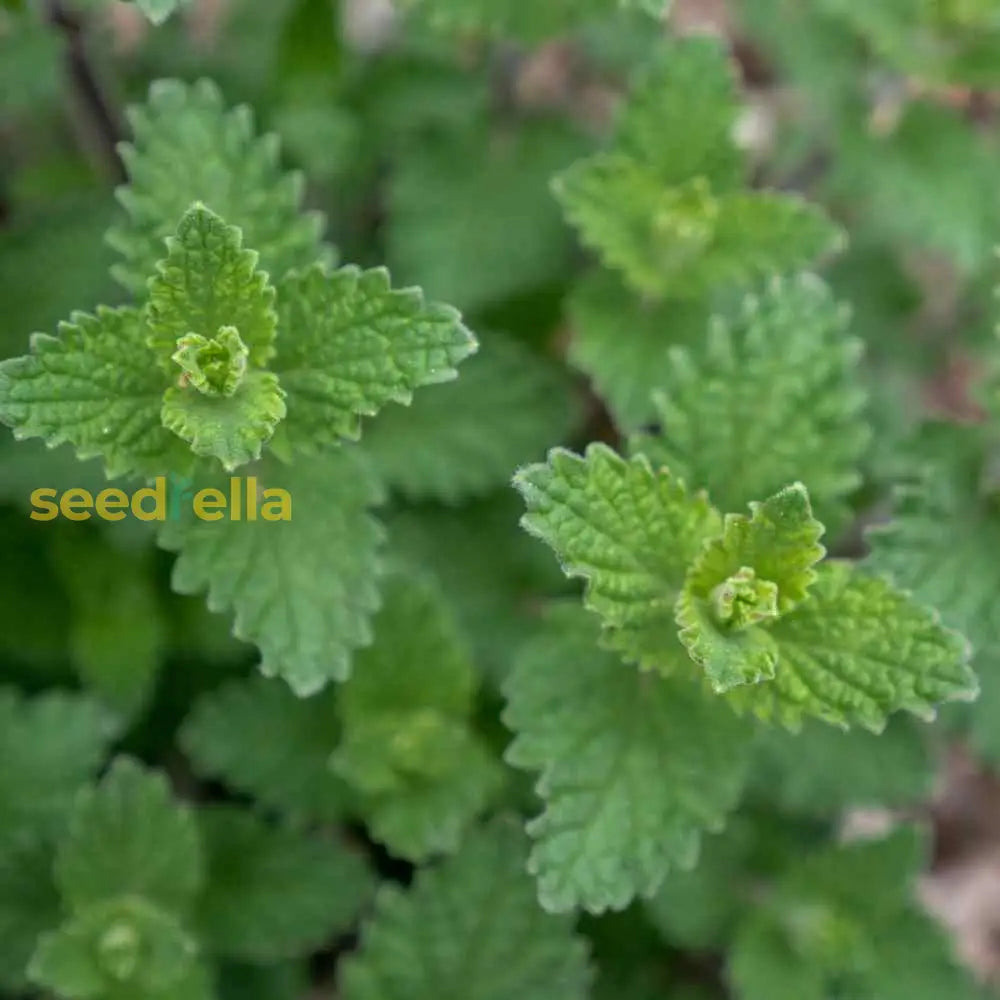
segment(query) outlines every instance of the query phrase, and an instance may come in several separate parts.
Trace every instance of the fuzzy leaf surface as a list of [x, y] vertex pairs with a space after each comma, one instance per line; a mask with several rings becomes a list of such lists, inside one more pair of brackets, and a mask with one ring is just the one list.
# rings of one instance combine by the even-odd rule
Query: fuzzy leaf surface
[[477, 350], [474, 336], [462, 325], [459, 313], [449, 306], [427, 302], [416, 288], [392, 289], [387, 270], [380, 268], [364, 271], [354, 267], [341, 268], [331, 274], [319, 266], [289, 276], [279, 287], [279, 322], [282, 333], [274, 366], [288, 395], [288, 417], [284, 428], [293, 444], [310, 449], [359, 436], [361, 416], [373, 416], [389, 402], [410, 405], [415, 388], [455, 379], [459, 363]]
[[453, 504], [504, 486], [514, 466], [543, 456], [548, 445], [567, 437], [581, 413], [569, 380], [558, 367], [505, 336], [492, 333], [485, 338], [478, 353], [463, 365], [460, 378], [416, 397], [410, 408], [389, 407], [364, 432], [364, 448], [384, 482], [412, 500], [437, 499]]
[[470, 725], [477, 680], [469, 653], [438, 591], [424, 583], [394, 575], [386, 582], [383, 607], [375, 621], [375, 643], [358, 654], [355, 671], [341, 691], [342, 740], [332, 759], [334, 769], [360, 792], [373, 835], [398, 856], [420, 861], [432, 853], [457, 850], [464, 830], [498, 787], [500, 770]]
[[508, 702], [503, 719], [516, 735], [506, 758], [518, 768], [540, 772], [536, 789], [544, 803], [544, 812], [527, 826], [535, 841], [528, 867], [538, 876], [540, 900], [546, 909], [560, 913], [578, 905], [594, 913], [626, 907], [635, 897], [652, 895], [672, 868], [689, 869], [697, 859], [702, 832], [720, 829], [743, 788], [750, 727], [688, 680], [641, 673], [598, 647], [597, 625], [579, 608], [564, 606], [553, 615], [548, 629], [526, 645], [503, 689]]
[[329, 766], [329, 758], [336, 745], [340, 727], [335, 688], [331, 687], [311, 698], [299, 698], [282, 681], [259, 676], [230, 682], [198, 700], [180, 732], [180, 741], [199, 775], [219, 779], [233, 790], [253, 797], [263, 806], [297, 820], [333, 823], [343, 818], [351, 792]]
[[750, 502], [751, 515], [727, 514], [720, 537], [707, 542], [690, 567], [676, 609], [680, 638], [692, 659], [703, 668], [714, 691], [721, 692], [742, 684], [752, 684], [773, 678], [780, 652], [767, 627], [804, 600], [816, 575], [814, 567], [826, 553], [819, 540], [825, 528], [813, 517], [808, 494], [802, 484], [793, 484], [762, 503]]
[[605, 622], [606, 639], [630, 659], [668, 673], [688, 660], [677, 638], [673, 607], [683, 585], [687, 569], [701, 550], [703, 543], [721, 532], [722, 518], [702, 494], [690, 494], [682, 483], [663, 470], [655, 471], [642, 455], [625, 460], [603, 445], [591, 445], [582, 457], [559, 448], [551, 451], [547, 463], [525, 467], [516, 474], [515, 484], [525, 500], [527, 512], [522, 522], [527, 531], [551, 546], [566, 574], [586, 580], [585, 604]]
[[191, 811], [173, 800], [166, 777], [146, 769], [130, 758], [119, 758], [96, 788], [87, 790], [79, 799], [56, 859], [55, 877], [65, 904], [74, 912], [124, 896], [137, 897], [170, 913], [185, 911], [203, 884], [203, 868], [200, 839]]
[[374, 888], [373, 880], [361, 858], [333, 840], [271, 826], [248, 811], [222, 806], [202, 811], [198, 817], [206, 848], [207, 888], [198, 901], [196, 920], [202, 940], [216, 953], [231, 958], [264, 963], [295, 957], [317, 950], [337, 934], [348, 931]]
[[123, 474], [156, 475], [191, 464], [180, 441], [161, 422], [160, 410], [167, 379], [156, 366], [154, 356], [145, 343], [146, 331], [141, 312], [128, 307], [113, 309], [99, 308], [95, 315], [74, 312], [69, 321], [60, 324], [57, 337], [38, 333], [32, 338], [30, 354], [0, 362], [0, 421], [13, 428], [16, 438], [42, 437], [50, 448], [69, 442], [80, 460], [101, 456], [110, 479]]
[[347, 679], [353, 651], [371, 641], [370, 619], [378, 603], [379, 550], [384, 533], [368, 510], [381, 496], [369, 470], [354, 451], [341, 449], [290, 467], [271, 462], [255, 470], [260, 489], [286, 489], [292, 500], [291, 520], [273, 521], [226, 518], [216, 521], [190, 520], [164, 523], [160, 545], [178, 553], [171, 581], [176, 592], [193, 595], [207, 589], [209, 610], [235, 612], [234, 635], [260, 647], [261, 671], [267, 676], [282, 676], [299, 696], [313, 695], [331, 679]]
[[769, 631], [780, 652], [774, 678], [766, 683], [734, 689], [727, 695], [736, 707], [797, 729], [805, 717], [814, 716], [838, 726], [859, 725], [877, 733], [883, 730], [890, 714], [903, 709], [927, 720], [934, 718], [938, 703], [953, 700], [971, 700], [978, 692], [978, 682], [968, 662], [968, 642], [960, 635], [942, 627], [935, 612], [918, 603], [883, 579], [868, 575], [843, 561], [828, 561], [820, 565], [806, 601], [774, 623]]
[[154, 275], [156, 264], [163, 256], [164, 240], [173, 234], [176, 221], [198, 200], [241, 230], [245, 244], [260, 253], [260, 266], [277, 280], [291, 268], [308, 266], [320, 257], [329, 261], [333, 255], [321, 243], [322, 217], [301, 211], [304, 183], [300, 174], [281, 172], [279, 144], [275, 135], [257, 136], [252, 112], [245, 104], [228, 110], [217, 86], [206, 79], [189, 85], [176, 80], [158, 80], [151, 85], [146, 104], [130, 108], [128, 115], [134, 138], [120, 149], [130, 182], [116, 193], [126, 213], [109, 232], [108, 240], [124, 259], [113, 270], [117, 279], [137, 297], [145, 296], [147, 280]]
[[704, 487], [722, 510], [739, 510], [755, 499], [770, 495], [794, 479], [805, 483], [820, 520], [838, 525], [846, 519], [845, 498], [860, 485], [860, 463], [871, 436], [862, 412], [866, 401], [858, 369], [862, 343], [847, 334], [847, 313], [818, 278], [807, 275], [792, 280], [774, 280], [763, 294], [747, 296], [738, 317], [730, 322], [718, 316], [707, 325], [707, 337], [700, 343], [671, 348], [652, 402], [659, 431], [632, 439], [632, 450], [644, 452], [654, 465], [662, 464], [693, 487]]
[[435, 867], [420, 870], [408, 892], [387, 884], [378, 893], [374, 916], [363, 930], [360, 950], [346, 960], [341, 984], [344, 1000], [441, 1000], [445, 997], [460, 997], [464, 1000], [583, 1000], [588, 996], [591, 977], [585, 943], [575, 934], [571, 917], [548, 915], [538, 907], [533, 882], [524, 870], [526, 847], [523, 833], [511, 822], [498, 822], [467, 837], [460, 852]]

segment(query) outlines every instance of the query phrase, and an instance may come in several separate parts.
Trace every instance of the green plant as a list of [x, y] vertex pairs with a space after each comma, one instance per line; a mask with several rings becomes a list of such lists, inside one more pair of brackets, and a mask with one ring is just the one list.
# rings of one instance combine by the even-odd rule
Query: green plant
[[[912, 888], [929, 864], [932, 831], [916, 820], [949, 741], [964, 741], [989, 765], [1000, 760], [994, 674], [997, 396], [988, 249], [1000, 230], [991, 192], [998, 123], [978, 91], [959, 109], [953, 85], [994, 88], [995, 17], [989, 4], [746, 3], [723, 39], [681, 30], [666, 3], [634, 0], [408, 0], [396, 6], [393, 34], [363, 40], [337, 0], [234, 1], [219, 25], [199, 2], [135, 0], [155, 29], [83, 0], [78, 5], [5, 3], [0, 14], [0, 126], [19, 140], [0, 160], [0, 424], [0, 672], [0, 996], [95, 1000], [301, 1000], [316, 989], [347, 1000], [643, 1000], [894, 1000], [965, 1000], [982, 992]], [[943, 414], [922, 404], [962, 359], [979, 381]], [[72, 145], [56, 78], [62, 38], [83, 100]], [[883, 808], [892, 828], [884, 838], [843, 838], [842, 819], [861, 806]], [[748, 50], [800, 98], [791, 108], [752, 80]], [[132, 95], [122, 144], [114, 101]], [[751, 97], [774, 127], [752, 131]], [[957, 291], [944, 305], [932, 295], [946, 277]]]

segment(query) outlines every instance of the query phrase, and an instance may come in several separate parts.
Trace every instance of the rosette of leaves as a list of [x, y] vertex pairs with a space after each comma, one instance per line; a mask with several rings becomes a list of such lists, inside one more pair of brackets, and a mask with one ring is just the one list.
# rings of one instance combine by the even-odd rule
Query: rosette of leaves
[[333, 267], [333, 252], [320, 242], [321, 219], [301, 210], [302, 178], [280, 170], [274, 136], [257, 137], [248, 108], [227, 109], [213, 84], [161, 81], [152, 85], [148, 104], [130, 113], [136, 143], [122, 149], [130, 183], [118, 192], [127, 213], [108, 234], [121, 259], [112, 272], [135, 296], [132, 305], [73, 313], [54, 335], [34, 334], [29, 354], [0, 363], [0, 417], [19, 439], [38, 437], [51, 448], [68, 442], [81, 460], [100, 457], [109, 477], [178, 477], [191, 490], [225, 485], [225, 474], [241, 470], [292, 495], [292, 520], [279, 525], [227, 518], [210, 522], [183, 515], [163, 525], [159, 542], [179, 554], [173, 586], [184, 594], [208, 590], [210, 609], [235, 611], [235, 634], [260, 646], [264, 673], [283, 675], [301, 695], [315, 690], [332, 677], [346, 678], [352, 650], [370, 641], [370, 618], [378, 604], [378, 552], [383, 533], [368, 511], [382, 496], [377, 479], [349, 444], [361, 435], [361, 422], [392, 402], [408, 405], [418, 387], [450, 380], [478, 344], [452, 307], [426, 302], [419, 288], [394, 289], [384, 268]]

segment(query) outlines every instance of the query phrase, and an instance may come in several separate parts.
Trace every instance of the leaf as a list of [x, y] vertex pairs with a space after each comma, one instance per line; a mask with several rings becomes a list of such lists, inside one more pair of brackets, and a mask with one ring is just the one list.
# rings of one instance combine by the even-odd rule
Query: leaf
[[277, 316], [274, 306], [276, 292], [265, 272], [257, 270], [258, 254], [243, 245], [243, 234], [239, 228], [231, 226], [202, 203], [196, 201], [182, 216], [175, 235], [166, 239], [167, 256], [158, 263], [149, 283], [149, 300], [146, 307], [149, 329], [149, 345], [168, 374], [178, 373], [174, 358], [183, 337], [193, 333], [205, 339], [216, 338], [226, 328], [234, 328], [247, 351], [246, 361], [251, 367], [264, 368], [273, 355]]
[[553, 449], [546, 464], [531, 465], [517, 472], [514, 482], [527, 504], [522, 526], [553, 549], [566, 575], [585, 579], [585, 605], [603, 618], [607, 639], [629, 659], [668, 673], [687, 659], [677, 639], [673, 607], [683, 585], [685, 574], [705, 541], [721, 533], [722, 519], [703, 494], [691, 494], [664, 470], [656, 472], [642, 455], [626, 461], [602, 444], [589, 445], [583, 457], [561, 449]]
[[280, 375], [287, 396], [288, 416], [284, 429], [295, 446], [310, 450], [360, 435], [360, 416], [373, 416], [389, 401], [409, 406], [416, 388], [455, 379], [457, 365], [477, 349], [475, 338], [462, 324], [458, 312], [445, 305], [426, 303], [418, 288], [391, 289], [388, 272], [380, 268], [364, 271], [349, 266], [329, 274], [319, 266], [288, 277], [279, 288], [279, 323], [283, 332], [273, 369]]
[[978, 691], [976, 678], [968, 664], [968, 644], [961, 636], [942, 627], [934, 613], [893, 588], [886, 580], [869, 576], [844, 562], [830, 560], [821, 565], [807, 600], [772, 625], [770, 632], [779, 649], [779, 662], [773, 681], [733, 690], [727, 695], [736, 707], [796, 729], [807, 715], [844, 727], [857, 724], [879, 734], [891, 713], [902, 709], [927, 720], [933, 719], [938, 702], [973, 699]]
[[596, 625], [576, 607], [566, 606], [553, 613], [549, 629], [525, 647], [503, 689], [508, 702], [503, 719], [516, 735], [506, 757], [515, 767], [540, 772], [536, 789], [544, 803], [544, 812], [527, 826], [535, 841], [528, 868], [539, 877], [539, 897], [546, 910], [566, 911], [578, 905], [594, 913], [626, 907], [636, 896], [652, 896], [672, 868], [689, 869], [697, 860], [702, 831], [720, 829], [736, 803], [743, 785], [750, 730], [736, 717], [686, 678], [670, 679], [629, 669], [613, 654], [598, 649]]
[[860, 486], [860, 463], [872, 435], [863, 416], [867, 393], [859, 386], [861, 341], [847, 335], [847, 314], [817, 277], [806, 274], [790, 280], [774, 279], [763, 294], [747, 296], [737, 319], [713, 318], [705, 341], [664, 351], [661, 380], [652, 400], [660, 430], [633, 438], [631, 450], [644, 452], [654, 465], [664, 465], [692, 487], [704, 487], [721, 510], [737, 510], [797, 479], [806, 484], [819, 519], [835, 529], [846, 522], [846, 497]]
[[469, 655], [438, 593], [423, 582], [394, 575], [385, 583], [385, 603], [375, 622], [375, 644], [359, 653], [354, 674], [341, 690], [342, 741], [331, 759], [334, 769], [362, 794], [362, 805], [374, 837], [396, 854], [409, 860], [423, 860], [432, 853], [457, 851], [463, 832], [496, 791], [500, 777], [499, 767], [470, 725], [477, 682]]
[[141, 996], [150, 1000], [163, 1000], [177, 996], [207, 997], [206, 990], [181, 993], [181, 989], [189, 989], [198, 973], [196, 943], [183, 929], [174, 917], [140, 899], [126, 897], [89, 905], [78, 912], [56, 931], [43, 935], [29, 966], [29, 974], [33, 982], [71, 1000], [102, 1000], [107, 997]]
[[794, 734], [782, 729], [762, 728], [757, 734], [757, 745], [751, 769], [752, 786], [765, 801], [775, 803], [782, 811], [827, 817], [855, 808], [907, 806], [925, 800], [931, 793], [935, 770], [933, 755], [921, 726], [908, 716], [894, 716], [882, 733], [877, 735], [865, 730], [844, 731], [815, 721], [808, 721], [800, 732]]
[[31, 841], [42, 841], [63, 831], [77, 792], [96, 774], [116, 732], [112, 721], [105, 709], [92, 697], [55, 690], [27, 698], [7, 687], [0, 690], [0, 801], [0, 841], [23, 835]]
[[164, 426], [190, 444], [195, 455], [217, 458], [225, 470], [230, 471], [260, 458], [263, 445], [270, 439], [286, 413], [285, 395], [276, 375], [260, 371], [247, 374], [231, 395], [205, 394], [192, 386], [168, 388], [164, 396], [161, 414]]
[[157, 80], [151, 85], [146, 105], [130, 108], [129, 119], [135, 140], [120, 149], [130, 182], [116, 193], [126, 213], [109, 231], [108, 240], [124, 259], [112, 269], [115, 276], [133, 295], [142, 298], [163, 252], [165, 239], [173, 234], [176, 221], [198, 200], [240, 229], [246, 246], [252, 247], [260, 254], [260, 267], [278, 280], [291, 268], [306, 267], [319, 258], [331, 261], [332, 253], [319, 242], [323, 219], [317, 214], [300, 212], [304, 183], [299, 173], [282, 174], [279, 164], [279, 145], [276, 136], [256, 137], [253, 114], [246, 105], [227, 110], [218, 88], [206, 79], [190, 85], [175, 80]]
[[353, 650], [371, 641], [370, 619], [378, 604], [379, 550], [384, 532], [368, 511], [380, 498], [378, 486], [355, 452], [342, 449], [292, 466], [265, 464], [257, 472], [262, 488], [287, 490], [292, 502], [292, 519], [280, 521], [254, 520], [228, 517], [215, 521], [193, 520], [163, 523], [160, 545], [179, 554], [172, 576], [173, 589], [185, 595], [207, 590], [210, 611], [235, 611], [234, 635], [261, 648], [261, 670], [267, 676], [281, 676], [300, 697], [314, 694], [330, 680], [348, 677]]
[[199, 835], [191, 811], [172, 800], [170, 788], [164, 776], [147, 770], [130, 758], [118, 758], [98, 787], [79, 798], [65, 838], [60, 845], [55, 868], [57, 884], [67, 908], [78, 913], [120, 897], [136, 897], [169, 913], [182, 913], [190, 906], [204, 879]]
[[387, 883], [377, 895], [375, 915], [362, 931], [361, 948], [345, 960], [340, 987], [345, 1000], [440, 1000], [444, 997], [461, 997], [465, 1000], [583, 1000], [588, 994], [591, 978], [585, 943], [574, 934], [572, 918], [547, 915], [538, 907], [533, 884], [525, 872], [524, 835], [511, 824], [498, 822], [467, 838], [459, 854], [434, 867], [420, 870], [408, 893]]
[[705, 177], [697, 176], [675, 186], [666, 186], [653, 168], [621, 152], [603, 152], [575, 164], [555, 178], [554, 191], [569, 222], [578, 230], [583, 244], [599, 253], [606, 265], [620, 272], [634, 291], [653, 297], [698, 298], [718, 288], [743, 286], [770, 273], [807, 267], [823, 255], [841, 248], [844, 236], [819, 208], [793, 195], [766, 192], [716, 194]]
[[569, 360], [577, 368], [589, 376], [597, 393], [610, 410], [618, 427], [631, 432], [655, 420], [653, 390], [671, 383], [675, 362], [673, 347], [699, 344], [704, 339], [709, 323], [709, 306], [701, 300], [671, 299], [649, 302], [632, 293], [615, 273], [596, 268], [577, 283], [565, 305], [573, 334], [568, 351]]
[[95, 315], [74, 312], [68, 322], [60, 323], [57, 337], [34, 334], [29, 355], [0, 362], [0, 421], [13, 428], [16, 438], [42, 437], [50, 448], [69, 442], [80, 460], [102, 456], [109, 479], [126, 473], [153, 477], [172, 470], [181, 471], [191, 463], [187, 451], [161, 422], [160, 409], [166, 382], [145, 342], [145, 329], [141, 313], [129, 307], [113, 310], [100, 307]]
[[573, 397], [571, 382], [559, 368], [503, 335], [489, 334], [478, 354], [464, 364], [461, 377], [417, 398], [409, 409], [389, 407], [364, 431], [363, 446], [384, 482], [414, 501], [431, 498], [455, 503], [505, 485], [514, 466], [542, 455], [549, 443], [566, 438], [579, 418], [581, 408]]
[[[549, 192], [549, 177], [586, 151], [584, 136], [556, 116], [519, 122], [516, 129], [472, 127], [432, 135], [406, 149], [394, 167], [388, 187], [387, 259], [395, 279], [421, 286], [429, 294], [467, 311], [481, 309], [567, 277], [574, 264], [574, 243]], [[458, 86], [468, 88], [468, 80]]]
[[767, 629], [784, 614], [802, 603], [816, 577], [815, 565], [823, 558], [826, 549], [818, 542], [825, 528], [813, 518], [808, 494], [802, 483], [795, 483], [762, 503], [750, 502], [751, 515], [726, 514], [721, 536], [708, 542], [690, 567], [675, 610], [681, 640], [693, 660], [703, 668], [716, 693], [773, 678], [779, 659], [779, 648]]
[[220, 806], [200, 811], [199, 821], [205, 841], [207, 858], [207, 889], [198, 902], [197, 918], [201, 939], [216, 953], [231, 958], [263, 962], [295, 957], [317, 950], [337, 934], [349, 929], [373, 890], [373, 880], [362, 860], [342, 845], [279, 827], [270, 827], [251, 813], [234, 807]]
[[744, 157], [733, 141], [738, 112], [737, 87], [732, 61], [717, 38], [705, 35], [666, 41], [658, 46], [654, 58], [633, 76], [629, 94], [616, 120], [614, 146], [655, 171], [661, 185], [680, 185], [695, 177], [704, 177], [717, 193], [739, 187], [744, 173]]
[[943, 932], [912, 903], [913, 881], [923, 860], [920, 840], [907, 828], [880, 840], [833, 846], [793, 863], [763, 905], [750, 908], [737, 934], [729, 958], [729, 979], [740, 996], [750, 1000], [824, 1000], [840, 988], [851, 995], [889, 1000], [947, 996], [970, 1000], [984, 995], [951, 954]]
[[203, 696], [195, 705], [180, 733], [180, 742], [198, 774], [224, 781], [232, 790], [255, 797], [263, 806], [294, 819], [331, 823], [341, 820], [352, 794], [329, 767], [329, 758], [338, 740], [339, 722], [335, 688], [330, 688], [310, 698], [298, 698], [283, 682], [258, 676], [231, 682]]
[[0, 845], [0, 938], [4, 942], [0, 957], [0, 987], [15, 994], [22, 993], [27, 986], [26, 971], [40, 935], [58, 925], [62, 915], [59, 897], [52, 880], [53, 849], [48, 842], [31, 837], [15, 843], [9, 841]]

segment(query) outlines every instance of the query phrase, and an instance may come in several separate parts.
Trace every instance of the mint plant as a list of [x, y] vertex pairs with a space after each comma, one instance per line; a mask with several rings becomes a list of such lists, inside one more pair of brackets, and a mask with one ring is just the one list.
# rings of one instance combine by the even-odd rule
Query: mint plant
[[[15, 140], [0, 169], [0, 761], [0, 1000], [606, 1000], [973, 1000], [989, 991], [915, 887], [948, 863], [938, 797], [954, 752], [997, 767], [995, 646], [997, 361], [994, 296], [995, 20], [987, 3], [878, 8], [844, 0], [736, 3], [712, 33], [692, 29], [690, 4], [646, 0], [399, 0], [389, 12], [336, 0], [233, 1], [223, 14], [196, 0], [0, 5], [0, 127]], [[851, 834], [874, 811], [877, 833]]]

